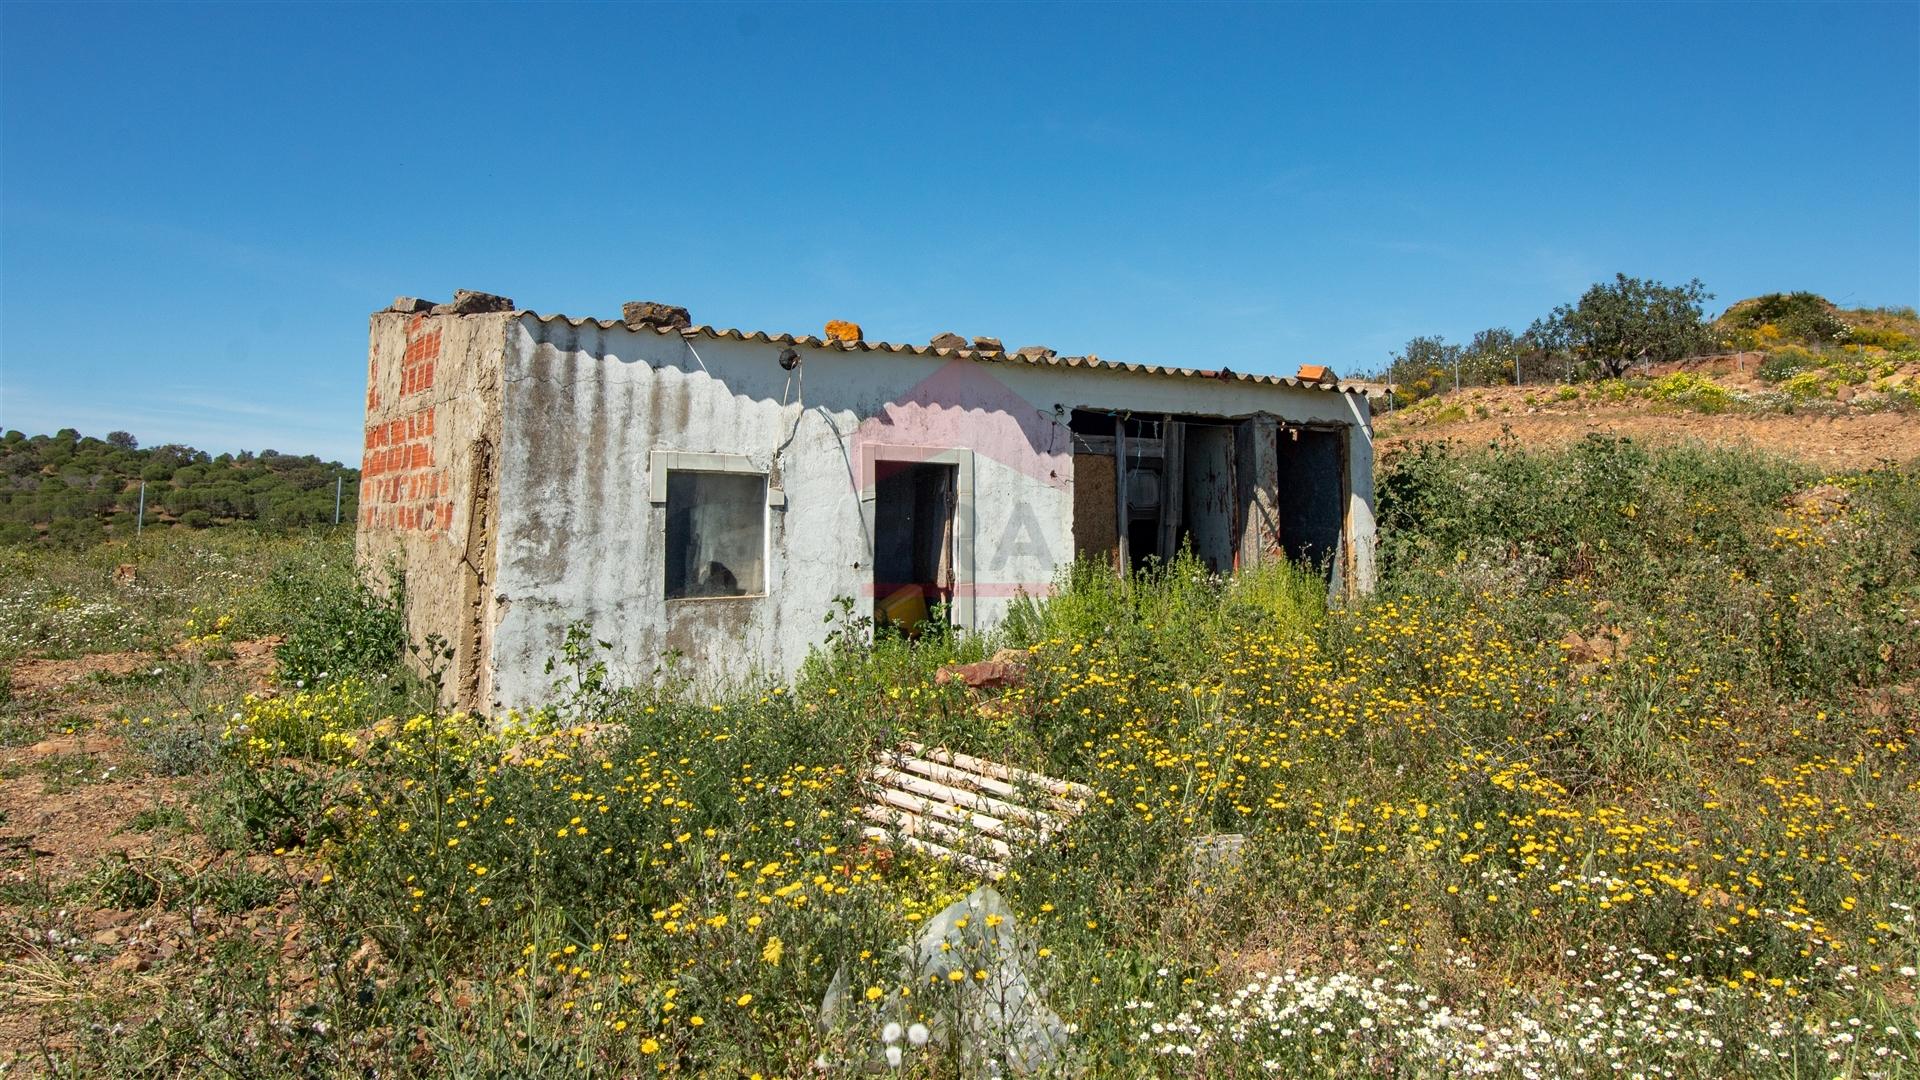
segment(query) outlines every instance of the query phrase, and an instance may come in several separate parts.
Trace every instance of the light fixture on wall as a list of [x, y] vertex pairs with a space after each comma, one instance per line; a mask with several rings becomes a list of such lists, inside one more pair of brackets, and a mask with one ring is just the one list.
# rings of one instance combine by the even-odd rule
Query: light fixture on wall
[[785, 370], [792, 371], [800, 365], [800, 357], [796, 350], [790, 347], [785, 347], [780, 353], [778, 359], [780, 366]]

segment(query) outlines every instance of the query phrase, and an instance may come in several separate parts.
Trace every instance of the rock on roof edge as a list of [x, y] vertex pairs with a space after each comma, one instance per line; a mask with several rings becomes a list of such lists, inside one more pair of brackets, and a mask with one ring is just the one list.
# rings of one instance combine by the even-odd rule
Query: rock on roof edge
[[[1137, 374], [1194, 379], [1215, 379], [1341, 393], [1363, 392], [1340, 381], [1333, 384], [1311, 383], [1289, 376], [1185, 368], [1082, 356], [1022, 356], [1015, 353], [860, 340], [851, 342], [800, 335], [698, 324], [679, 329], [651, 327], [658, 335], [695, 335], [711, 339], [807, 346], [851, 352], [875, 352], [959, 358], [991, 363], [1011, 362], [1047, 366], [1114, 370]], [[592, 324], [603, 330], [632, 329], [623, 320], [575, 317], [554, 313], [544, 315], [531, 309], [518, 309], [511, 314], [529, 317], [543, 324], [562, 322], [576, 328]]]

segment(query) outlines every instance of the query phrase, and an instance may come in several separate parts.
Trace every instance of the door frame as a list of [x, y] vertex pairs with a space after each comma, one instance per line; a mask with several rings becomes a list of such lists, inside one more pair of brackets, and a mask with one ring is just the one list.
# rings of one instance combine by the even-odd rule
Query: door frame
[[955, 497], [952, 550], [954, 584], [951, 620], [955, 628], [975, 629], [975, 455], [972, 449], [872, 443], [860, 447], [860, 509], [867, 538], [865, 584], [871, 589], [877, 565], [876, 466], [882, 461], [906, 464], [945, 464], [955, 466]]

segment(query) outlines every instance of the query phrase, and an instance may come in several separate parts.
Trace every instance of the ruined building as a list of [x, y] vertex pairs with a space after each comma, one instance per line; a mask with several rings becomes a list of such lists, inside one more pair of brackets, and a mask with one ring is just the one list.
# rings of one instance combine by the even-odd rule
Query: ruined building
[[944, 334], [928, 346], [866, 342], [853, 324], [832, 323], [822, 338], [692, 326], [683, 308], [636, 302], [616, 321], [539, 315], [487, 294], [460, 292], [451, 304], [405, 299], [372, 317], [358, 554], [373, 564], [396, 558], [407, 577], [410, 631], [417, 641], [438, 633], [454, 647], [448, 690], [466, 708], [491, 709], [539, 702], [550, 690], [545, 665], [577, 620], [613, 645], [609, 671], [618, 682], [645, 682], [667, 665], [711, 681], [793, 671], [824, 634], [823, 618], [850, 597], [856, 613], [911, 626], [938, 616], [971, 630], [993, 626], [1019, 594], [1045, 595], [1061, 567], [1084, 555], [1135, 566], [1187, 546], [1220, 573], [1289, 556], [1322, 567], [1337, 593], [1371, 583], [1374, 524], [1368, 400], [1320, 368], [1290, 378], [1127, 364]]

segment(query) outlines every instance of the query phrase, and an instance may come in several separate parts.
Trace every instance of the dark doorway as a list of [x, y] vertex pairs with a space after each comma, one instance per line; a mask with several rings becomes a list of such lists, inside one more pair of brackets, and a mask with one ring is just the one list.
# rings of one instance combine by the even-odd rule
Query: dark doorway
[[874, 617], [877, 625], [895, 625], [912, 634], [937, 611], [945, 612], [953, 597], [953, 535], [957, 487], [957, 468], [954, 464], [883, 461], [875, 463]]
[[1288, 558], [1313, 566], [1329, 575], [1342, 555], [1347, 497], [1346, 428], [1282, 428], [1277, 439], [1279, 531], [1282, 545]]
[[[1236, 542], [1235, 513], [1235, 439], [1232, 427], [1188, 423], [1184, 425], [1184, 443], [1179, 454], [1182, 462], [1182, 531], [1178, 538], [1190, 541], [1194, 555], [1214, 573], [1227, 573], [1233, 569]], [[1164, 553], [1171, 556], [1177, 548]]]

